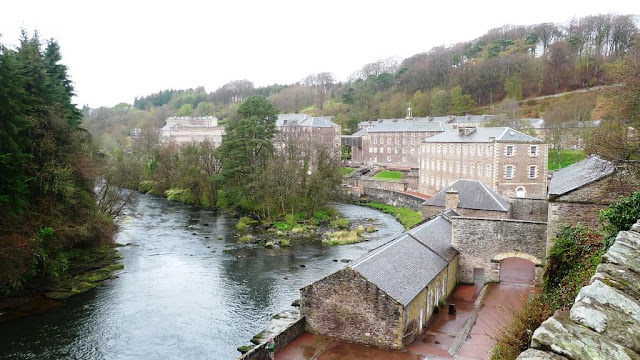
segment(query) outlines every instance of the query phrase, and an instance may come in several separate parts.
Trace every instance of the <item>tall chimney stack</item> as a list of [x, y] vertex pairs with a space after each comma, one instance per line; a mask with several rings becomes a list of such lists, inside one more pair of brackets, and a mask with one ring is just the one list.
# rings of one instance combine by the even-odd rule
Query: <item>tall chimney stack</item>
[[446, 190], [445, 201], [445, 210], [456, 210], [458, 209], [459, 201], [459, 196], [458, 191], [454, 190], [448, 190], [447, 192]]

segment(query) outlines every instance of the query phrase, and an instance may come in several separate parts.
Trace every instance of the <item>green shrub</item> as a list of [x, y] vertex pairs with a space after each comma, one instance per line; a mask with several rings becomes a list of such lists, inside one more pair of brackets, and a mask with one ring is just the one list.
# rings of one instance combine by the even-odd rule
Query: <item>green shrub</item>
[[281, 239], [279, 242], [279, 246], [282, 247], [287, 247], [291, 246], [290, 240], [286, 239]]
[[292, 227], [288, 224], [285, 222], [279, 222], [279, 221], [273, 223], [273, 227], [277, 230], [284, 231], [288, 231], [292, 229]]
[[331, 220], [330, 226], [334, 228], [341, 229], [346, 229], [349, 225], [350, 221], [346, 218], [339, 218], [332, 221]]
[[253, 242], [254, 238], [251, 234], [247, 234], [247, 235], [242, 236], [238, 238], [238, 242], [241, 243], [249, 243]]
[[634, 223], [640, 218], [640, 192], [636, 192], [622, 199], [615, 203], [611, 204], [609, 208], [600, 211], [598, 217], [600, 222], [603, 226], [605, 233], [605, 248], [608, 249], [613, 243], [619, 231], [628, 231]]
[[144, 180], [139, 183], [138, 190], [143, 193], [148, 193], [152, 191], [155, 185], [155, 182], [153, 181]]
[[192, 204], [194, 203], [194, 198], [192, 192], [188, 189], [172, 188], [165, 191], [165, 195], [168, 200], [174, 200], [185, 203]]
[[254, 225], [258, 222], [248, 217], [241, 217], [236, 225], [236, 230], [240, 232], [244, 231], [253, 225]]

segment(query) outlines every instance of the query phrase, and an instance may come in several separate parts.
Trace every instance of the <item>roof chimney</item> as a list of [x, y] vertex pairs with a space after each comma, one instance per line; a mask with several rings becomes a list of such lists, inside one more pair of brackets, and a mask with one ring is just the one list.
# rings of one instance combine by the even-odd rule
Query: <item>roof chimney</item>
[[456, 210], [458, 209], [459, 201], [459, 196], [458, 191], [454, 190], [448, 190], [446, 191], [445, 200], [445, 210]]

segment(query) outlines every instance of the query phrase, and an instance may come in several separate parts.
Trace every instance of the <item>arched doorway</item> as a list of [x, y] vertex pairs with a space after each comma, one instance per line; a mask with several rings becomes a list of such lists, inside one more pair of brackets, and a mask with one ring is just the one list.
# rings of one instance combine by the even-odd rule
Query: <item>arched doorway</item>
[[512, 257], [503, 259], [500, 264], [500, 283], [527, 285], [535, 285], [535, 264], [532, 262], [522, 258]]
[[541, 260], [534, 256], [525, 253], [517, 252], [504, 252], [493, 257], [492, 262], [497, 265], [494, 269], [499, 271], [499, 278], [500, 283], [528, 285], [535, 285], [541, 279], [543, 264]]

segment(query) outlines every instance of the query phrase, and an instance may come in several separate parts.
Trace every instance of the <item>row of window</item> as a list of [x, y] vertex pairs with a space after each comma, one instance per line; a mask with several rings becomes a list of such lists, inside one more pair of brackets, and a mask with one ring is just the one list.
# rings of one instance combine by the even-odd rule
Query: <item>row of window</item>
[[[370, 147], [369, 149], [369, 153], [379, 153], [383, 154], [385, 153], [385, 148], [383, 147], [378, 148], [376, 147]], [[392, 147], [387, 147], [386, 149], [386, 153], [390, 154], [393, 153], [397, 154], [400, 152], [399, 151], [398, 147], [390, 148]], [[412, 155], [415, 154], [415, 148], [408, 149], [406, 148], [401, 148], [401, 152], [402, 154], [406, 154], [408, 153]]]
[[[506, 165], [504, 169], [504, 178], [507, 179], [513, 179], [515, 176], [516, 170], [516, 166], [514, 165]], [[538, 170], [538, 166], [534, 165], [530, 165], [529, 167], [528, 165], [528, 174], [527, 174], [529, 179], [537, 179], [539, 175]]]
[[[475, 175], [477, 170], [477, 177], [484, 176], [488, 178], [491, 177], [491, 165], [489, 164], [483, 165], [478, 162], [477, 166], [473, 163], [469, 164], [465, 162], [461, 163], [456, 161], [455, 168], [456, 174], [460, 174], [461, 170], [463, 175], [467, 175], [471, 176]], [[422, 177], [421, 183], [428, 184], [435, 187], [440, 190], [440, 176], [430, 176], [426, 175]], [[516, 165], [506, 165], [504, 168], [504, 173], [503, 175], [505, 179], [514, 179], [516, 172]], [[530, 165], [528, 168], [528, 179], [537, 179], [539, 175], [538, 166], [534, 165]], [[429, 161], [424, 161], [420, 164], [424, 165], [424, 169], [429, 170]], [[442, 172], [447, 173], [447, 162], [443, 162], [442, 167]], [[449, 161], [449, 173], [453, 173], [453, 163]], [[439, 161], [432, 170], [440, 170]], [[447, 180], [443, 178], [443, 187], [447, 186]], [[432, 162], [430, 166], [434, 166]]]
[[[485, 156], [483, 155], [490, 156], [493, 154], [493, 145], [486, 145], [486, 153], [485, 150], [485, 146], [480, 144], [424, 144], [422, 147], [422, 153], [450, 154], [465, 155], [472, 155]], [[512, 145], [506, 145], [504, 152], [507, 157], [515, 156], [516, 152], [516, 146]], [[538, 145], [532, 145], [528, 147], [528, 155], [537, 157], [539, 153]]]
[[[400, 139], [397, 138], [393, 139], [391, 138], [387, 138], [386, 141], [387, 145], [391, 145], [393, 141], [394, 145], [400, 145]], [[386, 138], [382, 137], [378, 140], [378, 139], [379, 138], [375, 137], [373, 139], [373, 143], [374, 145], [381, 144], [381, 145], [385, 143], [385, 139]], [[412, 145], [416, 145], [417, 140], [415, 138], [411, 138], [409, 142]], [[407, 142], [408, 138], [403, 138], [402, 141], [402, 145], [407, 145], [408, 141]]]
[[[484, 165], [480, 163], [471, 163], [456, 161], [455, 164], [455, 173], [458, 174], [462, 173], [464, 175], [473, 175], [477, 174], [478, 177], [482, 176], [491, 177], [491, 165], [489, 164]], [[454, 161], [443, 161], [431, 159], [432, 160], [421, 159], [420, 164], [422, 169], [428, 170], [432, 170], [453, 173], [454, 171]]]

